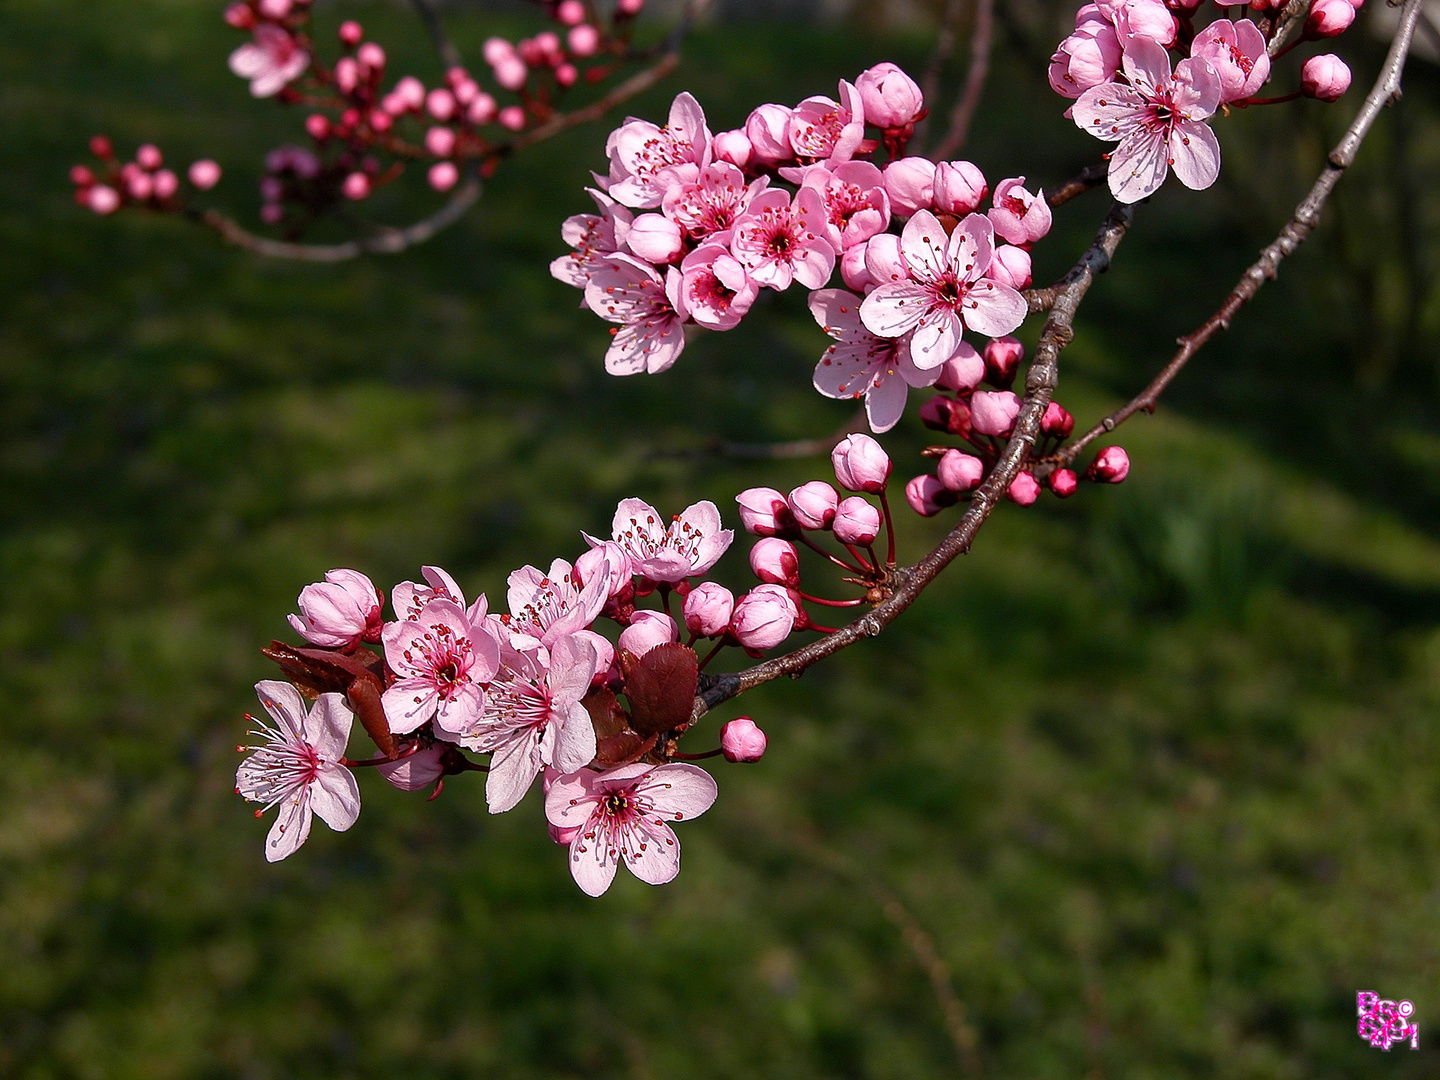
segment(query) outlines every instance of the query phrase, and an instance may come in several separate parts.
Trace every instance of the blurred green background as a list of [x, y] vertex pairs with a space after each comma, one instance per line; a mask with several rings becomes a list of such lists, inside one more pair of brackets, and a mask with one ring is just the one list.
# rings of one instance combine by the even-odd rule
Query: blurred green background
[[[796, 291], [772, 298], [735, 333], [700, 337], [668, 375], [619, 381], [602, 374], [605, 327], [545, 273], [609, 125], [577, 130], [504, 168], [464, 223], [411, 253], [326, 268], [260, 261], [178, 221], [130, 214], [103, 221], [73, 206], [65, 173], [99, 130], [126, 152], [153, 139], [178, 163], [213, 154], [227, 169], [216, 201], [251, 223], [263, 150], [299, 136], [298, 115], [249, 98], [223, 62], [236, 41], [213, 5], [159, 0], [11, 0], [0, 9], [0, 395], [0, 657], [0, 1075], [18, 1077], [930, 1078], [1432, 1077], [1440, 1073], [1440, 623], [1440, 309], [1434, 287], [1440, 207], [1440, 90], [1433, 65], [1411, 63], [1403, 105], [1383, 118], [1315, 238], [1177, 384], [1160, 414], [1123, 430], [1136, 467], [1126, 485], [999, 512], [964, 559], [882, 638], [718, 713], [754, 715], [772, 739], [762, 765], [716, 767], [722, 797], [706, 819], [682, 827], [686, 870], [663, 890], [622, 876], [599, 902], [578, 893], [531, 797], [512, 815], [489, 817], [479, 783], [454, 782], [434, 805], [363, 776], [364, 813], [347, 835], [318, 828], [300, 855], [276, 867], [261, 860], [262, 824], [230, 790], [253, 681], [273, 674], [255, 650], [284, 627], [298, 589], [335, 565], [357, 566], [388, 586], [434, 561], [496, 597], [510, 568], [582, 550], [578, 530], [604, 531], [617, 498], [640, 494], [669, 513], [705, 496], [727, 507], [741, 486], [825, 477], [824, 459], [759, 465], [673, 455], [717, 438], [782, 441], [833, 431], [849, 412], [808, 389], [823, 341]], [[1085, 423], [1143, 384], [1175, 339], [1209, 313], [1304, 191], [1377, 68], [1381, 46], [1358, 30], [1337, 43], [1358, 74], [1343, 103], [1240, 112], [1220, 124], [1227, 168], [1211, 192], [1162, 191], [1091, 295], [1063, 366], [1059, 398]], [[796, 102], [883, 58], [922, 67], [928, 39], [869, 26], [744, 23], [697, 33], [680, 74], [631, 108], [657, 117], [678, 88], [693, 89], [720, 130], [763, 101]], [[969, 155], [989, 174], [1058, 183], [1097, 155], [1044, 84], [1043, 59], [1063, 31], [1008, 15]], [[1423, 1048], [1379, 1054], [1355, 1035], [1355, 991], [1415, 1001]], [[436, 78], [421, 29], [399, 7], [347, 2], [405, 69]], [[1037, 281], [1060, 274], [1104, 215], [1099, 191], [1067, 206], [1036, 256]], [[489, 31], [534, 32], [538, 19], [452, 18], [468, 57]], [[912, 413], [889, 441], [903, 479], [928, 440]], [[395, 222], [435, 204], [418, 184], [376, 207]], [[916, 557], [947, 525], [907, 518], [901, 556]], [[920, 926], [948, 974], [911, 948]], [[948, 1021], [930, 976], [954, 987]], [[721, 576], [745, 584], [741, 546]]]

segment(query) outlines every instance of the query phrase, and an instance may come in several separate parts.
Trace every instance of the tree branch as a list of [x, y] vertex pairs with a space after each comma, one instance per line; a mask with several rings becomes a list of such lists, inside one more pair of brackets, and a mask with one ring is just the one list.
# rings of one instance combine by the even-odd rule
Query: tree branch
[[990, 53], [994, 35], [994, 0], [976, 0], [976, 13], [971, 42], [971, 62], [962, 92], [951, 113], [949, 130], [932, 155], [937, 161], [951, 158], [965, 143], [971, 123], [980, 101], [988, 74]]
[[992, 472], [975, 492], [964, 515], [944, 540], [915, 566], [892, 571], [893, 593], [869, 613], [831, 634], [801, 648], [736, 673], [726, 673], [709, 679], [694, 701], [692, 720], [697, 720], [712, 707], [785, 674], [794, 678], [818, 661], [861, 640], [881, 634], [956, 557], [968, 551], [976, 533], [1005, 494], [1035, 443], [1040, 423], [1058, 378], [1058, 355], [1073, 337], [1073, 321], [1077, 307], [1098, 274], [1107, 268], [1134, 215], [1131, 207], [1114, 203], [1091, 246], [1071, 270], [1045, 324], [1027, 376], [1026, 394], [1013, 433]]
[[429, 0], [410, 0], [418, 16], [424, 24], [435, 48], [443, 63], [447, 69], [462, 66], [459, 52], [446, 35], [437, 13]]
[[[937, 100], [941, 72], [952, 54], [957, 35], [958, 23], [964, 7], [964, 0], [948, 0], [946, 8], [941, 18], [934, 47], [921, 82], [922, 97], [929, 107]], [[917, 146], [923, 144], [929, 124], [929, 115], [915, 125], [914, 141]]]
[[1053, 208], [1061, 205], [1097, 186], [1107, 178], [1109, 163], [1108, 159], [1088, 166], [1073, 178], [1060, 186], [1046, 193], [1047, 202]]
[[1071, 463], [1092, 443], [1139, 412], [1153, 413], [1161, 394], [1202, 346], [1221, 330], [1227, 329], [1233, 317], [1267, 281], [1276, 277], [1280, 263], [1297, 249], [1319, 222], [1321, 210], [1345, 170], [1353, 163], [1359, 148], [1382, 109], [1401, 97], [1401, 76], [1423, 0], [1408, 0], [1384, 65], [1374, 85], [1355, 118], [1329, 156], [1324, 169], [1275, 240], [1262, 251], [1218, 309], [1198, 329], [1178, 339], [1179, 349], [1144, 390], [1036, 469], [1037, 478]]

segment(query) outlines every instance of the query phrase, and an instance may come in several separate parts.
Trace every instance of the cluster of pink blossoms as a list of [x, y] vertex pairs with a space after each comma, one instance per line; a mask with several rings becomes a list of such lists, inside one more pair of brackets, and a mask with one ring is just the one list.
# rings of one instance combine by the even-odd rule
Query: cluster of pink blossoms
[[[1132, 204], [1156, 192], [1172, 169], [1185, 186], [1202, 190], [1214, 183], [1220, 169], [1220, 146], [1207, 122], [1221, 109], [1283, 102], [1306, 96], [1333, 103], [1349, 88], [1350, 70], [1335, 54], [1312, 55], [1302, 65], [1299, 91], [1276, 97], [1256, 97], [1273, 73], [1269, 45], [1278, 29], [1288, 0], [1214, 0], [1224, 11], [1207, 25], [1196, 26], [1203, 0], [1098, 0], [1079, 8], [1075, 29], [1050, 60], [1049, 80], [1056, 92], [1075, 101], [1066, 114], [1080, 127], [1102, 140], [1119, 144], [1109, 156], [1109, 187], [1117, 200]], [[1364, 0], [1311, 0], [1301, 34], [1276, 53], [1275, 60], [1303, 42], [1332, 38], [1351, 26]], [[1229, 10], [1248, 3], [1259, 21], [1231, 18]], [[1172, 65], [1172, 53], [1181, 58]]]
[[[688, 93], [675, 98], [666, 126], [631, 118], [608, 140], [609, 171], [590, 192], [599, 212], [568, 218], [562, 234], [574, 251], [551, 264], [553, 276], [584, 291], [586, 305], [616, 327], [606, 358], [607, 371], [620, 375], [665, 371], [683, 351], [688, 324], [721, 331], [736, 327], [764, 288], [782, 292], [795, 283], [811, 291], [810, 308], [819, 325], [835, 340], [817, 365], [814, 384], [823, 395], [864, 401], [872, 431], [885, 432], [901, 419], [909, 387], [929, 387], [963, 346], [962, 333], [1000, 338], [1018, 328], [1028, 311], [1020, 291], [1031, 284], [1030, 247], [1050, 230], [1051, 213], [1042, 193], [1026, 189], [1024, 176], [997, 183], [987, 213], [978, 212], [992, 192], [981, 170], [967, 161], [940, 162], [903, 153], [925, 106], [919, 88], [901, 69], [887, 62], [839, 85], [839, 98], [812, 96], [793, 108], [770, 103], [753, 110], [742, 128], [712, 134], [699, 103]], [[828, 288], [837, 271], [846, 288]]]
[[[328, 68], [318, 57], [311, 35], [311, 0], [235, 0], [224, 11], [225, 22], [252, 37], [229, 55], [230, 70], [249, 82], [252, 95], [312, 109], [304, 123], [312, 147], [283, 146], [267, 155], [261, 219], [270, 225], [289, 225], [296, 231], [334, 205], [364, 199], [402, 174], [408, 161], [427, 165], [428, 185], [443, 193], [458, 184], [465, 161], [478, 161], [483, 175], [494, 171], [504, 138], [550, 120], [562, 93], [580, 81], [599, 82], [611, 75], [626, 52], [631, 24], [645, 0], [622, 0], [607, 22], [580, 0], [539, 0], [564, 34], [547, 30], [515, 43], [496, 36], [486, 41], [483, 52], [498, 94], [514, 98], [504, 105], [462, 66], [449, 68], [441, 85], [428, 88], [412, 74], [388, 82], [386, 49], [366, 38], [360, 23], [345, 20], [337, 29], [342, 55]], [[103, 215], [127, 205], [172, 212], [184, 209], [177, 177], [145, 166], [143, 160], [122, 169], [110, 159], [109, 141], [100, 137], [102, 174], [80, 165], [72, 173], [80, 203]], [[200, 191], [215, 185], [221, 172], [208, 160], [191, 168], [190, 181]]]

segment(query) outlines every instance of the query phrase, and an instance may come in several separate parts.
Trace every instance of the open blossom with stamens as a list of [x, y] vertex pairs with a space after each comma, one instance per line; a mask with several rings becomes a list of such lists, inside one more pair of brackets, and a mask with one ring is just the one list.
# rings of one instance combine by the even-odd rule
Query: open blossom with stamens
[[502, 618], [514, 648], [527, 651], [539, 645], [552, 646], [558, 638], [586, 629], [595, 621], [608, 598], [609, 566], [603, 562], [593, 570], [589, 580], [582, 587], [570, 563], [560, 558], [552, 562], [548, 574], [528, 565], [511, 573], [508, 579], [508, 602], [511, 615]]
[[653, 374], [669, 369], [684, 349], [685, 341], [682, 318], [676, 310], [674, 292], [680, 285], [680, 272], [672, 266], [664, 278], [651, 266], [628, 255], [616, 254], [596, 264], [586, 287], [586, 305], [607, 321], [620, 324], [605, 357], [606, 370], [613, 375], [627, 375], [645, 372]]
[[382, 633], [386, 662], [398, 678], [382, 696], [382, 703], [391, 731], [400, 734], [411, 732], [433, 718], [438, 729], [453, 736], [464, 736], [480, 720], [485, 701], [482, 684], [493, 678], [500, 666], [500, 646], [488, 621], [484, 618], [483, 597], [469, 613], [452, 600], [435, 598], [424, 606], [416, 618], [388, 624]]
[[703, 244], [685, 258], [681, 265], [681, 279], [676, 298], [676, 307], [681, 316], [709, 329], [720, 331], [729, 330], [738, 324], [758, 296], [759, 287], [722, 241], [728, 241], [728, 234], [722, 234], [712, 243]]
[[1222, 18], [1213, 22], [1197, 35], [1191, 47], [1191, 56], [1206, 60], [1221, 82], [1221, 102], [1235, 101], [1254, 95], [1268, 79], [1272, 67], [1264, 35], [1255, 23], [1247, 19], [1232, 22]]
[[666, 884], [678, 874], [680, 863], [679, 843], [668, 823], [696, 817], [709, 809], [718, 794], [714, 779], [704, 770], [684, 762], [655, 766], [639, 763], [600, 773], [586, 770], [559, 777], [551, 786], [545, 802], [548, 822], [558, 829], [580, 828], [570, 842], [569, 855], [573, 879], [587, 895], [599, 896], [608, 889], [622, 860], [636, 877], [649, 884]]
[[250, 80], [250, 91], [256, 99], [273, 96], [289, 83], [298, 78], [309, 67], [310, 55], [289, 32], [272, 23], [262, 22], [253, 28], [254, 41], [243, 45], [233, 51], [228, 61], [231, 71], [239, 77]]
[[1220, 166], [1220, 147], [1214, 134], [1204, 122], [1220, 106], [1221, 81], [1206, 61], [1200, 58], [1183, 59], [1172, 71], [1169, 55], [1159, 43], [1136, 36], [1126, 44], [1121, 65], [1128, 83], [1108, 82], [1085, 91], [1071, 109], [1076, 125], [1103, 140], [1120, 143], [1111, 156], [1107, 182], [1114, 197], [1124, 203], [1135, 203], [1157, 191], [1172, 167], [1183, 184], [1197, 190], [1209, 187], [1217, 178]]
[[909, 220], [901, 236], [901, 251], [910, 279], [877, 287], [864, 301], [859, 312], [866, 328], [879, 337], [898, 337], [910, 333], [909, 352], [916, 367], [926, 371], [944, 364], [958, 349], [964, 328], [992, 337], [1010, 333], [1020, 325], [1027, 313], [1026, 301], [1015, 289], [985, 277], [993, 255], [993, 227], [986, 217], [972, 213], [960, 221], [950, 236], [931, 212], [920, 210]]
[[584, 768], [595, 756], [597, 746], [593, 722], [580, 701], [588, 692], [597, 667], [597, 653], [588, 641], [574, 635], [557, 638], [551, 648], [524, 653], [506, 652], [505, 661], [489, 686], [483, 719], [459, 740], [468, 748], [493, 754], [485, 788], [490, 813], [500, 813], [515, 807], [546, 764], [566, 773]]
[[802, 186], [815, 188], [820, 194], [826, 211], [826, 234], [833, 248], [839, 253], [867, 240], [888, 227], [890, 220], [890, 205], [881, 170], [870, 162], [849, 161], [830, 169], [817, 165], [807, 172]]
[[747, 185], [741, 170], [729, 162], [717, 161], [705, 167], [680, 166], [664, 171], [657, 182], [667, 185], [663, 201], [663, 212], [684, 229], [693, 239], [702, 239], [730, 230], [743, 214], [755, 196], [767, 188], [769, 179], [762, 176]]
[[[612, 522], [612, 538], [627, 554], [634, 572], [656, 582], [679, 582], [690, 576], [704, 573], [714, 566], [733, 541], [733, 530], [722, 529], [718, 508], [708, 500], [694, 503], [665, 526], [657, 511], [642, 499], [628, 498], [619, 503]], [[586, 539], [592, 546], [599, 546], [600, 541], [586, 535]]]
[[916, 367], [901, 339], [877, 337], [864, 327], [860, 317], [861, 298], [840, 288], [813, 291], [809, 299], [810, 310], [821, 328], [837, 341], [826, 350], [815, 370], [813, 381], [817, 390], [825, 396], [840, 399], [864, 397], [867, 418], [872, 430], [878, 433], [890, 430], [903, 415], [909, 387], [930, 386], [939, 378], [942, 368], [938, 366], [925, 371]]
[[[421, 573], [426, 585], [406, 581], [396, 585], [392, 592], [392, 605], [398, 619], [415, 621], [428, 602], [437, 599], [446, 599], [465, 609], [466, 603], [462, 590], [450, 574], [440, 567], [424, 566]], [[476, 622], [482, 621], [489, 606], [483, 594], [467, 613]]]
[[851, 160], [864, 138], [865, 119], [863, 103], [857, 87], [843, 80], [840, 84], [841, 101], [837, 102], [827, 97], [819, 96], [808, 98], [795, 108], [789, 119], [787, 135], [794, 151], [800, 159], [823, 160], [836, 164]]
[[622, 249], [633, 218], [632, 212], [619, 204], [607, 194], [592, 188], [586, 188], [599, 208], [600, 213], [572, 215], [562, 224], [562, 237], [574, 251], [551, 261], [550, 272], [556, 279], [581, 289], [585, 288], [595, 267], [604, 259]]
[[711, 135], [706, 125], [703, 109], [689, 92], [679, 94], [672, 103], [668, 125], [663, 127], [632, 117], [610, 135], [606, 149], [610, 161], [609, 194], [622, 205], [639, 209], [651, 209], [661, 207], [665, 190], [657, 181], [657, 174], [672, 166], [693, 163], [702, 167], [709, 164]]
[[761, 285], [783, 291], [795, 280], [808, 289], [820, 288], [828, 281], [834, 269], [837, 254], [826, 236], [828, 216], [819, 194], [814, 188], [801, 188], [792, 201], [788, 193], [779, 189], [769, 189], [756, 196], [746, 213], [736, 224], [731, 245], [732, 253], [747, 269], [752, 279]]
[[307, 839], [315, 813], [335, 831], [345, 831], [354, 824], [360, 809], [359, 788], [351, 771], [341, 763], [354, 717], [339, 693], [322, 694], [308, 712], [299, 692], [287, 682], [268, 680], [255, 684], [258, 697], [274, 724], [258, 721], [254, 734], [265, 742], [253, 748], [236, 772], [236, 791], [246, 799], [263, 804], [256, 816], [278, 804], [279, 812], [265, 843], [266, 860], [276, 862], [293, 853]]

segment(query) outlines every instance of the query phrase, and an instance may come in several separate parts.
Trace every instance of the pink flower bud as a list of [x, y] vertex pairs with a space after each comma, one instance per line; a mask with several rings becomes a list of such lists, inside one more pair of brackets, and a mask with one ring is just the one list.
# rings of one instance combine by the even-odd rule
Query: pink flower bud
[[1120, 483], [1128, 476], [1130, 465], [1128, 455], [1124, 449], [1118, 446], [1111, 446], [1102, 450], [1086, 472], [1086, 478], [1096, 482], [1109, 483]]
[[1153, 40], [1167, 47], [1175, 44], [1178, 34], [1178, 22], [1159, 0], [1135, 0], [1118, 12], [1118, 28], [1121, 32], [1121, 39], [1125, 40], [1132, 35]]
[[374, 72], [380, 72], [386, 65], [386, 55], [382, 47], [373, 42], [367, 42], [358, 49], [356, 57], [360, 63]]
[[863, 241], [844, 250], [840, 260], [841, 277], [847, 287], [857, 292], [866, 292], [880, 283], [872, 279], [866, 267], [865, 260], [868, 241]]
[[737, 641], [746, 649], [760, 651], [775, 647], [785, 640], [794, 629], [799, 611], [784, 587], [774, 584], [762, 584], [743, 596], [736, 604], [730, 630]]
[[753, 164], [760, 166], [770, 166], [793, 159], [793, 151], [787, 132], [793, 110], [777, 104], [764, 104], [753, 110], [747, 119], [744, 131], [751, 144]]
[[976, 349], [967, 342], [962, 341], [957, 350], [941, 367], [939, 377], [935, 385], [942, 389], [954, 392], [972, 391], [984, 379], [986, 368], [984, 360]]
[[515, 46], [509, 40], [496, 36], [492, 36], [485, 41], [482, 47], [482, 55], [487, 64], [494, 66], [516, 56]]
[[88, 187], [96, 182], [96, 178], [92, 170], [85, 166], [81, 165], [77, 165], [72, 167], [69, 174], [72, 183], [79, 187]]
[[588, 550], [579, 557], [574, 565], [574, 572], [582, 588], [595, 574], [601, 572], [602, 568], [608, 568], [607, 598], [613, 598], [632, 584], [633, 569], [626, 551], [613, 541], [605, 541]]
[[99, 215], [106, 216], [115, 212], [121, 205], [121, 197], [115, 189], [107, 185], [98, 184], [88, 189], [86, 193], [86, 204], [90, 210]]
[[519, 56], [511, 56], [493, 67], [492, 71], [496, 81], [502, 88], [512, 91], [518, 91], [524, 86], [528, 78], [528, 67]]
[[1029, 472], [1020, 472], [1012, 481], [1006, 493], [1009, 499], [1019, 505], [1024, 506], [1032, 505], [1037, 499], [1040, 491], [1040, 485]]
[[1024, 346], [1014, 336], [1006, 336], [993, 339], [988, 342], [983, 352], [990, 381], [999, 387], [1009, 387], [1013, 382], [1020, 363], [1024, 358], [1025, 354]]
[[457, 108], [457, 100], [455, 94], [444, 88], [436, 88], [428, 93], [425, 98], [424, 105], [426, 110], [432, 118], [443, 123], [448, 121], [455, 115]]
[[199, 190], [208, 190], [214, 187], [220, 180], [222, 173], [220, 166], [211, 159], [202, 159], [191, 164], [188, 171], [188, 177], [191, 184]]
[[939, 394], [925, 403], [922, 407], [919, 415], [922, 422], [926, 427], [967, 438], [972, 429], [972, 420], [971, 409], [967, 403]]
[[753, 763], [761, 760], [767, 745], [767, 739], [763, 731], [748, 717], [738, 717], [725, 723], [721, 728], [720, 742], [723, 755], [727, 761], [734, 763]]
[[678, 627], [670, 616], [658, 611], [640, 610], [635, 613], [629, 626], [622, 631], [619, 638], [619, 648], [641, 657], [651, 649], [659, 645], [679, 641]]
[[773, 488], [759, 487], [742, 491], [736, 498], [742, 525], [748, 532], [763, 537], [795, 534], [798, 530], [792, 516], [785, 496]]
[[[392, 129], [394, 121], [393, 114], [382, 107], [373, 111], [367, 116], [367, 122], [374, 132], [382, 134]], [[387, 102], [400, 103], [392, 98], [386, 98]]]
[[293, 7], [293, 0], [259, 0], [258, 7], [259, 14], [264, 18], [278, 21], [289, 15]]
[[1062, 438], [1066, 438], [1072, 433], [1074, 426], [1074, 418], [1069, 412], [1053, 400], [1048, 405], [1040, 423], [1040, 429], [1043, 434]]
[[880, 510], [859, 496], [852, 496], [840, 501], [832, 528], [837, 539], [841, 542], [853, 546], [864, 547], [873, 543], [880, 532], [882, 520]]
[[554, 69], [554, 76], [558, 85], [562, 87], [571, 87], [578, 81], [579, 75], [578, 69], [572, 64], [562, 63]]
[[869, 436], [862, 433], [848, 435], [832, 450], [831, 459], [839, 485], [847, 491], [877, 493], [884, 491], [892, 466], [890, 459], [879, 443]]
[[347, 48], [355, 48], [363, 39], [363, 27], [357, 22], [350, 19], [341, 23], [338, 29], [338, 37], [343, 46]]
[[992, 436], [1008, 436], [1012, 430], [1021, 405], [1020, 399], [1010, 391], [978, 391], [972, 395], [970, 403], [973, 429], [980, 434]]
[[733, 594], [723, 586], [711, 581], [705, 581], [691, 590], [684, 600], [683, 611], [686, 628], [693, 634], [703, 637], [712, 637], [723, 633], [730, 623], [734, 608]]
[[585, 20], [586, 14], [584, 4], [579, 0], [563, 0], [558, 6], [555, 13], [557, 20], [563, 25], [569, 27], [577, 26]]
[[282, 221], [285, 215], [283, 207], [274, 203], [267, 203], [261, 206], [259, 214], [261, 221], [270, 225], [275, 225]]
[[1308, 58], [1302, 68], [1302, 90], [1305, 95], [1327, 102], [1335, 101], [1345, 94], [1351, 83], [1351, 71], [1344, 61], [1334, 54], [1322, 54]]
[[645, 0], [618, 0], [616, 7], [617, 13], [628, 16], [638, 15], [644, 6]]
[[423, 83], [413, 76], [406, 76], [399, 79], [392, 93], [401, 100], [409, 111], [417, 111], [424, 107], [427, 96]]
[[918, 210], [931, 208], [934, 200], [935, 163], [920, 157], [908, 157], [889, 162], [883, 172], [885, 189], [890, 199], [892, 211], [898, 217], [908, 218]]
[[436, 126], [431, 128], [426, 132], [424, 140], [427, 151], [436, 157], [443, 158], [449, 157], [453, 151], [456, 143], [456, 137], [454, 132], [450, 127]]
[[353, 57], [342, 57], [335, 63], [334, 74], [337, 88], [345, 95], [353, 93], [358, 87], [360, 76], [360, 65]]
[[346, 198], [357, 201], [362, 200], [371, 193], [372, 185], [370, 178], [364, 172], [351, 172], [342, 183], [342, 193]]
[[1025, 249], [1007, 244], [1003, 244], [996, 247], [986, 276], [1017, 290], [1023, 290], [1030, 287], [1033, 281], [1031, 256]]
[[984, 475], [984, 464], [979, 458], [953, 448], [946, 451], [938, 461], [936, 474], [939, 481], [944, 487], [953, 492], [963, 493], [978, 487]]
[[159, 169], [163, 162], [163, 156], [160, 150], [154, 144], [143, 144], [136, 150], [136, 162], [144, 169], [151, 171]]
[[978, 167], [967, 161], [941, 162], [937, 167], [934, 179], [934, 207], [941, 212], [962, 216], [975, 212], [989, 192], [988, 184]]
[[563, 53], [558, 35], [548, 30], [537, 34], [533, 40], [544, 61], [553, 67], [563, 60]]
[[472, 124], [485, 124], [494, 120], [497, 114], [497, 103], [491, 95], [481, 91], [467, 104], [466, 117]]
[[331, 122], [325, 114], [315, 113], [307, 117], [305, 121], [305, 127], [308, 134], [316, 141], [324, 141], [331, 135]]
[[913, 478], [906, 484], [905, 495], [907, 502], [916, 513], [923, 517], [929, 517], [937, 514], [946, 506], [954, 504], [955, 497], [933, 474], [923, 474]]
[[1349, 0], [1313, 0], [1306, 22], [1306, 29], [1309, 34], [1318, 37], [1331, 37], [1339, 35], [1353, 23], [1356, 13], [1354, 8]]
[[428, 184], [435, 190], [439, 192], [449, 191], [455, 186], [459, 178], [459, 169], [453, 162], [443, 161], [432, 165], [427, 174]]
[[799, 580], [798, 551], [792, 543], [778, 537], [767, 537], [756, 542], [750, 553], [749, 559], [752, 570], [762, 582], [797, 587]]
[[384, 779], [401, 790], [416, 791], [429, 787], [444, 775], [444, 766], [442, 762], [445, 746], [433, 745], [391, 762], [384, 762], [374, 767]]
[[103, 135], [97, 135], [90, 138], [88, 145], [92, 154], [104, 160], [109, 160], [113, 155], [113, 147], [110, 139]]
[[516, 48], [520, 58], [528, 67], [534, 68], [542, 66], [545, 62], [545, 51], [534, 39], [523, 39], [517, 43]]
[[1032, 194], [1024, 186], [1024, 176], [1002, 180], [997, 186], [991, 209], [988, 214], [997, 235], [1014, 244], [1027, 247], [1045, 236], [1052, 226], [1052, 213], [1043, 192]]
[[158, 199], [163, 201], [171, 198], [177, 193], [179, 186], [179, 178], [173, 171], [166, 169], [161, 169], [154, 174], [154, 196]]
[[247, 4], [238, 2], [227, 5], [223, 17], [225, 22], [233, 28], [241, 30], [251, 30], [256, 24], [255, 12]]
[[153, 193], [153, 181], [150, 175], [142, 171], [135, 171], [129, 175], [126, 181], [126, 189], [131, 198], [142, 202], [148, 200]]
[[743, 130], [735, 129], [716, 134], [712, 140], [712, 153], [716, 159], [730, 162], [743, 170], [748, 164], [752, 155], [752, 147], [749, 139]]
[[447, 79], [453, 94], [458, 104], [462, 106], [467, 106], [479, 92], [479, 85], [461, 68], [456, 67], [447, 72]]
[[581, 24], [573, 27], [567, 35], [567, 42], [571, 51], [575, 56], [583, 58], [594, 55], [598, 49], [601, 40], [599, 31], [591, 24]]
[[336, 569], [327, 573], [323, 582], [306, 586], [299, 595], [298, 604], [301, 614], [288, 616], [291, 625], [306, 641], [323, 648], [352, 650], [363, 640], [374, 642], [379, 640], [382, 626], [382, 599], [370, 579], [356, 570]]
[[678, 224], [660, 213], [645, 213], [635, 217], [626, 238], [626, 243], [632, 252], [641, 259], [658, 266], [675, 261], [684, 253], [685, 247], [683, 234]]
[[522, 106], [514, 105], [500, 110], [497, 119], [501, 126], [509, 130], [518, 132], [524, 128], [526, 123], [526, 116]]
[[803, 530], [824, 530], [831, 527], [838, 507], [839, 496], [831, 485], [819, 480], [806, 483], [792, 490], [787, 501], [795, 520]]
[[903, 281], [908, 277], [908, 270], [901, 253], [899, 236], [886, 232], [871, 237], [864, 245], [865, 268], [870, 278], [878, 285], [888, 284]]
[[920, 87], [897, 65], [886, 62], [874, 66], [861, 73], [855, 81], [864, 110], [866, 122], [882, 128], [901, 128], [912, 122], [925, 105]]
[[1054, 494], [1060, 498], [1067, 498], [1074, 493], [1078, 486], [1078, 479], [1074, 471], [1066, 468], [1060, 468], [1051, 473], [1048, 479], [1049, 486]]

